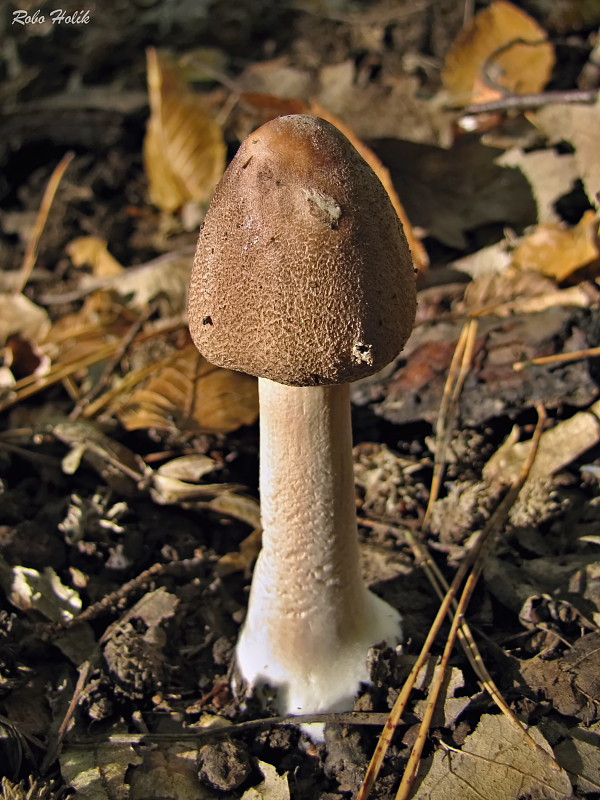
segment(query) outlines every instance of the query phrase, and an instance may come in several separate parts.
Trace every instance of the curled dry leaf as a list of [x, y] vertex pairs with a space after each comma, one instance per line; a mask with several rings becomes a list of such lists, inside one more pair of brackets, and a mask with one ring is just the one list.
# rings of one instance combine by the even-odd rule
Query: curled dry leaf
[[242, 373], [216, 367], [199, 355], [194, 345], [190, 344], [163, 362], [143, 387], [135, 390], [116, 411], [123, 426], [129, 430], [152, 428], [169, 431], [227, 433], [243, 425], [254, 423], [258, 415], [258, 400], [256, 379]]
[[[198, 747], [178, 743], [169, 745], [165, 744], [144, 749], [142, 765], [130, 770], [131, 793], [122, 796], [132, 800], [146, 800], [150, 798], [177, 798], [177, 800], [213, 800], [217, 795], [201, 784], [198, 775]], [[99, 800], [104, 799], [98, 795]]]
[[216, 565], [216, 572], [221, 577], [237, 572], [243, 572], [248, 579], [251, 574], [251, 569], [261, 549], [262, 533], [259, 528], [255, 528], [251, 533], [240, 542], [239, 550], [227, 553], [219, 559]]
[[541, 91], [548, 81], [554, 64], [554, 53], [552, 45], [546, 41], [546, 32], [526, 13], [505, 0], [495, 0], [472, 19], [460, 32], [446, 58], [442, 74], [443, 85], [452, 101], [459, 104], [481, 102], [498, 98], [507, 92], [518, 94]]
[[79, 800], [122, 800], [129, 795], [129, 776], [132, 766], [142, 763], [142, 756], [135, 752], [133, 746], [100, 741], [86, 748], [66, 746], [59, 755], [60, 770], [65, 783], [74, 790]]
[[530, 185], [537, 206], [538, 222], [550, 222], [561, 219], [555, 208], [556, 201], [561, 197], [571, 191], [577, 179], [577, 169], [575, 156], [571, 153], [559, 153], [552, 149], [544, 149], [528, 152], [520, 147], [513, 147], [501, 155], [495, 162], [501, 166], [518, 168], [525, 176]]
[[264, 777], [264, 781], [257, 786], [246, 790], [242, 796], [242, 800], [290, 800], [290, 792], [287, 772], [280, 775], [274, 766], [266, 762], [258, 761], [258, 766]]
[[[529, 474], [529, 479], [551, 475], [566, 467], [573, 461], [595, 445], [600, 441], [600, 400], [592, 404], [588, 409], [578, 412], [568, 419], [560, 422], [542, 434], [534, 463]], [[506, 440], [487, 462], [483, 470], [484, 477], [489, 483], [497, 480], [507, 483], [516, 479], [532, 447], [531, 440], [517, 442], [510, 435]]]
[[533, 270], [555, 278], [562, 282], [578, 269], [600, 263], [600, 254], [598, 234], [598, 218], [592, 210], [586, 212], [575, 227], [569, 228], [560, 223], [551, 222], [538, 225], [530, 234], [526, 236], [513, 252], [512, 264], [520, 270]]
[[74, 239], [66, 246], [66, 251], [74, 265], [78, 268], [88, 263], [92, 268], [93, 274], [100, 278], [116, 276], [123, 272], [123, 266], [108, 252], [107, 243], [104, 239], [94, 236], [82, 236]]
[[151, 113], [144, 143], [144, 161], [149, 183], [150, 198], [158, 207], [167, 212], [172, 212], [187, 201], [208, 202], [224, 170], [225, 164], [225, 145], [221, 129], [208, 110], [202, 98], [190, 90], [177, 68], [151, 47], [148, 51], [148, 82]]
[[10, 336], [19, 335], [21, 338], [36, 342], [44, 338], [52, 325], [46, 311], [35, 304], [22, 294], [6, 293], [0, 293], [0, 343], [4, 343]]
[[595, 103], [591, 105], [552, 104], [539, 110], [531, 119], [554, 142], [567, 141], [573, 144], [575, 161], [590, 203], [598, 207], [600, 200], [600, 160], [598, 156], [598, 131], [600, 127], [600, 92]]

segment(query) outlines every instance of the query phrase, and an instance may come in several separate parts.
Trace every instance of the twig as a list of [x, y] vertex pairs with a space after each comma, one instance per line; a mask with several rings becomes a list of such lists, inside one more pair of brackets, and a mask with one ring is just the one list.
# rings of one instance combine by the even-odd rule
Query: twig
[[92, 744], [105, 743], [123, 745], [139, 745], [147, 743], [202, 741], [209, 739], [240, 735], [257, 728], [318, 723], [330, 724], [379, 726], [385, 722], [388, 714], [380, 712], [351, 712], [320, 713], [307, 715], [276, 716], [216, 727], [193, 730], [189, 729], [171, 733], [122, 733], [110, 734], [106, 737], [96, 737], [69, 739], [69, 747], [88, 747]]
[[[418, 735], [415, 741], [396, 796], [396, 800], [408, 800], [415, 779], [435, 708], [444, 679], [452, 651], [469, 603], [483, 569], [483, 551], [493, 539], [492, 534], [499, 532], [506, 518], [529, 474], [536, 455], [546, 418], [545, 410], [541, 405], [537, 407], [538, 419], [532, 442], [532, 447], [518, 477], [498, 506], [490, 522], [495, 521], [492, 525], [488, 524], [480, 536], [478, 557], [467, 577], [452, 623], [435, 680], [431, 686], [425, 710]], [[555, 767], [559, 768], [554, 758], [547, 753], [530, 735], [527, 730], [516, 718], [518, 727], [533, 747], [545, 757], [549, 757]]]
[[14, 294], [20, 294], [28, 281], [37, 258], [37, 252], [40, 238], [44, 229], [50, 209], [60, 182], [67, 168], [75, 156], [73, 152], [67, 152], [54, 170], [45, 189], [23, 260]]
[[465, 323], [456, 345], [448, 373], [436, 422], [436, 439], [434, 467], [429, 499], [423, 520], [423, 526], [427, 525], [433, 505], [438, 498], [446, 463], [446, 456], [450, 435], [457, 415], [458, 401], [471, 366], [478, 325], [477, 320], [471, 319]]
[[69, 419], [76, 420], [90, 403], [93, 400], [101, 393], [119, 363], [145, 324], [157, 308], [156, 302], [150, 304], [143, 314], [135, 321], [121, 342], [118, 350], [105, 366], [96, 384], [82, 397], [78, 401], [69, 415]]
[[445, 106], [446, 110], [460, 111], [465, 115], [474, 115], [488, 113], [502, 112], [514, 110], [519, 111], [533, 110], [555, 104], [593, 104], [598, 98], [598, 90], [568, 90], [566, 91], [554, 91], [517, 95], [510, 94], [498, 99], [479, 103], [451, 104]]
[[201, 564], [204, 560], [201, 555], [190, 559], [184, 559], [167, 563], [155, 563], [121, 586], [98, 601], [92, 604], [79, 614], [66, 621], [53, 624], [52, 628], [53, 632], [61, 632], [76, 625], [93, 620], [100, 615], [115, 608], [117, 604], [158, 576], [172, 572], [178, 567], [182, 566], [189, 570]]
[[533, 358], [528, 360], [521, 361], [517, 361], [512, 364], [512, 368], [516, 371], [520, 371], [529, 366], [536, 365], [542, 365], [583, 359], [587, 358], [600, 356], [600, 346], [568, 352]]
[[482, 530], [458, 570], [442, 602], [419, 655], [401, 691], [387, 720], [357, 796], [356, 800], [367, 800], [381, 767], [397, 726], [400, 722], [418, 674], [426, 662], [431, 648], [443, 623], [445, 617], [448, 613], [461, 585], [479, 557], [488, 539], [501, 528], [533, 464], [546, 417], [544, 408], [538, 405], [538, 420], [532, 441], [532, 446], [519, 475]]
[[[0, 411], [7, 409], [26, 397], [33, 395], [56, 383], [61, 381], [78, 371], [88, 367], [106, 358], [113, 356], [120, 349], [121, 341], [116, 340], [99, 347], [96, 351], [76, 360], [65, 363], [59, 362], [53, 365], [49, 372], [43, 376], [31, 374], [17, 381], [10, 391], [9, 397], [0, 403]], [[162, 336], [168, 332], [178, 330], [183, 326], [178, 321], [176, 324], [156, 330], [140, 332], [134, 338], [137, 343], [142, 343], [158, 335]], [[150, 371], [157, 366], [155, 364], [149, 366]], [[105, 395], [98, 399], [102, 401]]]
[[52, 737], [48, 744], [47, 749], [40, 770], [42, 775], [46, 773], [51, 764], [55, 761], [59, 754], [70, 721], [74, 713], [80, 698], [84, 689], [92, 667], [91, 661], [88, 660], [83, 662], [79, 668], [79, 674], [77, 682], [64, 717], [62, 720], [56, 735]]

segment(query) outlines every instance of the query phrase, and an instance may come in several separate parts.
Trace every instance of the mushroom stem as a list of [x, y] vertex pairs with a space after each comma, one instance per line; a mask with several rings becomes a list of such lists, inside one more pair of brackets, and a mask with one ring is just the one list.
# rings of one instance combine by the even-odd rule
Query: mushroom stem
[[368, 681], [367, 649], [384, 640], [394, 644], [401, 636], [399, 613], [365, 588], [361, 575], [355, 506], [349, 385], [294, 387], [260, 378], [259, 382], [260, 408], [260, 482], [263, 546], [255, 567], [247, 615], [237, 648], [238, 663], [243, 677], [252, 687], [267, 683], [277, 688], [277, 702], [283, 714], [350, 709], [361, 681]]

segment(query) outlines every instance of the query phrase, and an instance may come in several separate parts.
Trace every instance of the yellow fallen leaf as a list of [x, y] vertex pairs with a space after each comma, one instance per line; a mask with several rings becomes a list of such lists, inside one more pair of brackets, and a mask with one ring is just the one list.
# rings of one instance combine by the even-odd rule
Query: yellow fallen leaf
[[238, 572], [243, 572], [246, 576], [250, 575], [252, 567], [261, 549], [262, 534], [260, 528], [255, 528], [251, 533], [240, 542], [238, 551], [227, 553], [220, 558], [216, 565], [216, 573], [221, 577]]
[[598, 219], [594, 211], [588, 210], [575, 227], [569, 228], [560, 223], [541, 223], [530, 234], [525, 237], [512, 254], [512, 265], [521, 270], [533, 270], [552, 277], [560, 282], [566, 279], [575, 271], [599, 261], [600, 255], [598, 240]]
[[224, 170], [226, 149], [221, 129], [208, 110], [201, 96], [191, 91], [175, 66], [153, 48], [149, 48], [147, 52], [149, 97], [151, 112], [144, 143], [144, 162], [149, 184], [149, 191], [152, 202], [164, 211], [172, 212], [187, 201], [208, 202]]
[[216, 432], [227, 433], [243, 425], [253, 423], [258, 417], [258, 399], [256, 379], [243, 373], [220, 368], [211, 364], [199, 355], [194, 345], [190, 344], [161, 362], [143, 387], [135, 389], [117, 410], [119, 418], [126, 429], [131, 430], [150, 428], [165, 430]]
[[120, 274], [123, 270], [122, 266], [109, 252], [107, 248], [107, 242], [99, 237], [93, 236], [76, 237], [66, 246], [66, 251], [75, 267], [80, 267], [88, 263], [92, 268], [93, 274], [98, 277], [111, 277]]
[[446, 57], [442, 73], [442, 82], [452, 101], [458, 103], [481, 102], [500, 97], [506, 92], [518, 94], [541, 91], [549, 79], [555, 60], [553, 47], [546, 39], [546, 33], [533, 18], [506, 0], [496, 0], [481, 11], [461, 30]]

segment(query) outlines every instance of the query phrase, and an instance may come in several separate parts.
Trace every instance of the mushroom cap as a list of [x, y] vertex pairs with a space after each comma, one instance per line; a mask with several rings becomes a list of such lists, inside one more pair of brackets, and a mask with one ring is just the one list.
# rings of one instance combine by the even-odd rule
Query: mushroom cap
[[189, 289], [189, 326], [198, 350], [214, 364], [290, 385], [336, 384], [350, 382], [378, 371], [396, 357], [410, 334], [416, 310], [415, 280], [411, 257], [401, 225], [386, 192], [373, 171], [338, 129], [324, 120], [307, 114], [278, 117], [252, 132], [241, 145], [217, 187], [200, 235]]

